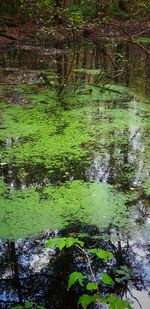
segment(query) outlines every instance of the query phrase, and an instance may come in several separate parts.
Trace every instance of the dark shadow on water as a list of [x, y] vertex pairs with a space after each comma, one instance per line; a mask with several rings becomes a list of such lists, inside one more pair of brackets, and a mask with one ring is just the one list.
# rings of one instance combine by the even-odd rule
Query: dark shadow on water
[[93, 226], [84, 226], [80, 223], [71, 225], [59, 234], [49, 231], [35, 238], [17, 241], [16, 242], [10, 241], [3, 242], [2, 246], [1, 283], [1, 308], [10, 308], [12, 305], [28, 301], [35, 301], [40, 304], [46, 306], [47, 309], [58, 308], [77, 308], [77, 301], [80, 295], [86, 292], [84, 288], [77, 285], [68, 292], [67, 289], [67, 283], [69, 275], [72, 271], [79, 271], [85, 274], [89, 273], [87, 262], [83, 253], [77, 248], [64, 249], [61, 253], [53, 248], [44, 249], [45, 240], [55, 236], [77, 236], [84, 232], [88, 234], [81, 239], [85, 242], [85, 248], [91, 248], [96, 247], [113, 252], [113, 259], [111, 263], [104, 262], [98, 258], [93, 259], [93, 271], [98, 279], [104, 268], [113, 279], [118, 276], [117, 271], [120, 267], [124, 266], [129, 270], [126, 278], [118, 283], [116, 282], [114, 287], [103, 286], [100, 281], [100, 291], [103, 287], [103, 295], [107, 295], [107, 293], [114, 293], [121, 297], [134, 288], [138, 290], [142, 289], [147, 290], [150, 283], [145, 281], [145, 275], [142, 263], [135, 259], [135, 254], [132, 249], [132, 245], [129, 241], [124, 242], [120, 241], [114, 242], [102, 239], [105, 232], [110, 236], [114, 231], [110, 228], [105, 231], [101, 231], [97, 228]]

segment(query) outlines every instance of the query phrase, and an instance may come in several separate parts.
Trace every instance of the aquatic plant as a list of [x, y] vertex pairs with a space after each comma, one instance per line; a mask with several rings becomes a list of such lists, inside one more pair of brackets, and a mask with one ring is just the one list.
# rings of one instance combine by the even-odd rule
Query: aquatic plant
[[62, 185], [56, 187], [49, 185], [45, 188], [41, 186], [34, 188], [28, 188], [21, 190], [12, 191], [4, 183], [1, 179], [1, 205], [0, 214], [1, 220], [0, 233], [3, 238], [15, 239], [25, 237], [36, 234], [47, 228], [55, 229], [58, 228], [64, 228], [74, 222], [79, 222], [83, 224], [90, 223], [102, 228], [107, 228], [111, 224], [116, 227], [124, 229], [128, 234], [129, 213], [125, 205], [129, 198], [127, 195], [117, 193], [111, 186], [104, 184], [100, 184], [95, 182], [91, 183], [85, 183], [82, 181], [69, 181]]

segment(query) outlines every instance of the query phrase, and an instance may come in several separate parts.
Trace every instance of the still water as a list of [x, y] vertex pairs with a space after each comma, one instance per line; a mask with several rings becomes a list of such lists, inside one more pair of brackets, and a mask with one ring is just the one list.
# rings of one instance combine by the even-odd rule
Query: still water
[[[13, 46], [1, 51], [0, 85], [1, 99], [1, 134], [0, 138], [1, 158], [1, 176], [0, 180], [1, 200], [0, 218], [1, 252], [1, 295], [0, 302], [2, 308], [9, 308], [13, 305], [28, 301], [34, 301], [48, 308], [77, 308], [77, 300], [81, 292], [77, 287], [69, 292], [66, 291], [67, 279], [70, 272], [75, 270], [86, 272], [87, 265], [83, 255], [78, 256], [73, 250], [65, 251], [59, 255], [54, 248], [45, 249], [45, 239], [60, 236], [75, 236], [83, 239], [87, 247], [95, 246], [112, 252], [114, 257], [111, 263], [96, 262], [93, 266], [97, 278], [104, 268], [117, 282], [109, 291], [130, 300], [133, 308], [150, 309], [149, 288], [150, 282], [149, 247], [150, 225], [149, 207], [150, 187], [150, 68], [148, 54], [138, 46], [111, 40], [91, 42], [87, 40], [79, 43], [52, 46], [48, 43], [44, 46]], [[104, 294], [108, 292], [108, 288], [102, 287]], [[125, 270], [118, 278], [119, 271]]]

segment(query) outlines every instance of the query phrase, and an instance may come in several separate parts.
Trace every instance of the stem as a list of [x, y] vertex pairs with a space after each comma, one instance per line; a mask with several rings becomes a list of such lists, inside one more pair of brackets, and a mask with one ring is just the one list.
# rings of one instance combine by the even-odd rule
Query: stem
[[[86, 257], [88, 264], [88, 266], [90, 270], [90, 272], [93, 278], [93, 281], [96, 283], [97, 287], [97, 295], [99, 293], [98, 282], [93, 271], [91, 263], [91, 260], [87, 252], [81, 247], [77, 244], [76, 243], [76, 247], [78, 247], [80, 251], [82, 251]], [[100, 305], [99, 301], [97, 301], [97, 305], [99, 309], [100, 309]]]
[[91, 261], [87, 253], [83, 248], [78, 245], [76, 245], [85, 255], [87, 259], [89, 268], [92, 276], [95, 283], [97, 283], [97, 281], [91, 266]]
[[133, 34], [132, 37], [138, 36], [150, 30], [150, 28], [146, 29], [140, 32], [141, 33]]

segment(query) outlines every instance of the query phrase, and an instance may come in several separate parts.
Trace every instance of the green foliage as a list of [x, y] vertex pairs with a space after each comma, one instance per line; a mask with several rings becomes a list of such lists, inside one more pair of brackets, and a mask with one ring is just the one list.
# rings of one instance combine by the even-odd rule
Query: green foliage
[[148, 178], [149, 179], [145, 179], [142, 184], [142, 187], [144, 191], [145, 195], [149, 197], [150, 195], [150, 179]]
[[7, 199], [7, 193], [8, 195], [9, 191], [8, 187], [4, 181], [4, 180], [1, 176], [0, 178], [0, 196], [5, 198], [6, 197]]
[[92, 282], [88, 282], [87, 286], [86, 284], [86, 288], [88, 291], [97, 290], [98, 288], [98, 287], [97, 283]]
[[82, 22], [83, 24], [83, 15], [82, 11], [79, 6], [75, 5], [72, 5], [68, 8], [70, 9], [66, 11], [66, 16], [70, 24], [73, 25], [75, 24], [80, 25]]
[[66, 1], [44, 0], [31, 1], [27, 0], [2, 0], [0, 3], [2, 12], [11, 13], [20, 12], [29, 16], [36, 21], [41, 22], [46, 24], [50, 22], [54, 24], [57, 23], [59, 18], [68, 25], [81, 25], [87, 22], [91, 22], [95, 25], [96, 21], [101, 21], [101, 18], [105, 18], [106, 20], [110, 17], [119, 17], [123, 19], [127, 19], [132, 16], [138, 17], [136, 16], [144, 17], [149, 16], [149, 0], [134, 1], [131, 4], [129, 0], [111, 0], [113, 1], [105, 0], [107, 1], [99, 0], [101, 1], [93, 0], [83, 0], [79, 2], [75, 1]]
[[111, 260], [113, 257], [112, 253], [104, 250], [100, 250], [95, 248], [93, 249], [89, 249], [89, 252], [94, 254], [101, 259], [106, 260]]
[[[88, 266], [90, 271], [90, 275], [91, 275], [94, 281], [94, 282], [89, 281], [86, 285], [86, 290], [92, 292], [90, 291], [96, 290], [99, 292], [98, 282], [96, 278], [92, 269], [92, 263], [89, 254], [93, 253], [95, 256], [95, 254], [102, 259], [107, 260], [113, 259], [112, 258], [112, 253], [108, 251], [92, 248], [94, 249], [89, 249], [88, 251], [84, 248], [82, 248], [84, 244], [83, 241], [80, 245], [80, 240], [79, 242], [78, 238], [69, 237], [67, 238], [55, 238], [50, 240], [46, 242], [46, 247], [52, 246], [54, 245], [58, 245], [60, 252], [65, 246], [67, 247], [68, 246], [64, 244], [69, 244], [68, 247], [71, 247], [72, 245], [76, 245], [80, 251], [84, 254], [87, 260]], [[98, 293], [92, 295], [84, 294], [80, 296], [78, 302], [78, 306], [81, 305], [83, 309], [86, 309], [88, 305], [94, 302], [109, 303], [109, 308], [114, 309], [120, 309], [131, 308], [128, 302], [120, 299], [117, 297], [113, 295], [111, 295], [106, 298], [102, 296], [101, 297]], [[68, 286], [67, 290], [68, 290], [76, 283], [80, 283], [78, 284], [82, 287], [84, 286], [84, 282], [88, 280], [88, 276], [84, 274], [84, 275], [80, 272], [75, 271], [70, 274], [68, 281]], [[101, 282], [107, 285], [112, 285], [114, 284], [114, 280], [107, 274], [102, 272], [101, 277]], [[82, 247], [79, 246], [82, 245]]]
[[86, 309], [88, 305], [89, 305], [94, 302], [95, 302], [100, 299], [99, 295], [96, 294], [92, 295], [84, 294], [79, 298], [78, 302], [78, 306], [81, 305], [83, 309]]
[[101, 276], [101, 280], [104, 284], [109, 285], [113, 285], [114, 284], [114, 280], [108, 275], [104, 273], [102, 273]]
[[68, 282], [68, 290], [70, 289], [72, 285], [74, 285], [78, 280], [78, 283], [81, 285], [79, 286], [83, 286], [83, 281], [86, 277], [87, 279], [87, 276], [82, 274], [81, 272], [74, 272], [70, 274]]
[[128, 302], [129, 301], [127, 301], [120, 299], [114, 295], [112, 295], [108, 296], [110, 297], [104, 298], [97, 294], [92, 295], [84, 294], [79, 298], [78, 305], [81, 305], [83, 309], [86, 309], [88, 305], [94, 302], [100, 302], [104, 304], [107, 303], [109, 303], [108, 308], [111, 309], [132, 309], [132, 308]]
[[128, 301], [123, 300], [118, 298], [118, 297], [114, 295], [111, 295], [109, 296], [103, 300], [103, 303], [109, 303], [110, 305], [109, 304], [109, 309], [132, 309], [132, 308], [128, 302]]
[[55, 246], [58, 245], [60, 252], [64, 247], [68, 248], [75, 244], [79, 244], [81, 247], [85, 244], [84, 243], [76, 238], [70, 237], [68, 238], [57, 238], [51, 239], [46, 242], [45, 247], [47, 248], [51, 246]]

